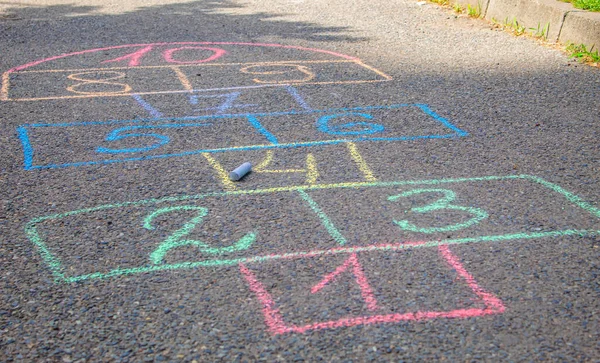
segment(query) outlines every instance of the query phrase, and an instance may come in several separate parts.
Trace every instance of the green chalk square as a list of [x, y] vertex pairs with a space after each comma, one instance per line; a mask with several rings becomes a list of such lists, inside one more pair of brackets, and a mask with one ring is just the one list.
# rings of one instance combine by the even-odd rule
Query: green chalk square
[[323, 226], [319, 217], [306, 206], [296, 191], [286, 191], [280, 193], [240, 194], [218, 193], [203, 195], [142, 201], [101, 206], [44, 217], [28, 225], [26, 231], [29, 237], [39, 248], [46, 262], [57, 277], [71, 281], [110, 274], [130, 274], [142, 270], [169, 269], [188, 265], [188, 261], [202, 265], [220, 265], [223, 258], [234, 260], [248, 256], [265, 255], [278, 251], [301, 252], [305, 250], [336, 247], [339, 243]]
[[348, 246], [356, 246], [452, 240], [485, 236], [499, 236], [551, 232], [563, 230], [590, 230], [599, 228], [597, 216], [582, 208], [573, 207], [569, 200], [558, 196], [549, 186], [529, 178], [511, 179], [500, 180], [449, 182], [442, 180], [427, 181], [420, 184], [390, 184], [376, 188], [359, 188], [351, 190], [325, 190], [308, 192], [313, 201], [328, 218], [328, 224], [336, 227], [342, 234]]
[[[526, 180], [540, 185], [562, 196], [569, 202], [597, 218], [600, 218], [600, 210], [576, 195], [569, 192], [557, 185], [535, 176], [525, 175], [510, 175], [464, 178], [387, 182], [346, 183], [289, 187], [214, 193], [146, 200], [99, 206], [36, 218], [25, 224], [25, 234], [38, 249], [41, 256], [58, 282], [73, 282], [160, 271], [196, 268], [201, 267], [235, 265], [241, 263], [257, 263], [282, 259], [383, 250], [394, 250], [435, 247], [444, 244], [456, 244], [567, 236], [574, 235], [582, 236], [600, 234], [597, 229], [570, 229], [535, 231], [482, 236], [473, 236], [441, 240], [437, 239], [415, 243], [395, 243], [400, 241], [390, 241], [363, 246], [346, 245], [345, 230], [340, 230], [315, 199], [311, 197], [314, 191], [404, 186], [416, 189], [442, 189], [454, 183], [497, 181]], [[157, 205], [166, 206], [170, 203], [183, 204], [210, 197], [256, 196], [283, 192], [296, 192], [298, 196], [295, 201], [314, 214], [315, 218], [330, 235], [331, 247], [324, 248], [317, 246], [303, 250], [294, 250], [286, 253], [274, 254], [265, 253], [249, 257], [239, 256], [232, 258], [217, 258], [199, 261], [140, 266], [132, 268], [118, 268], [107, 271], [67, 276], [63, 264], [40, 235], [38, 225], [49, 220], [56, 220], [87, 213], [129, 207], [153, 206]]]

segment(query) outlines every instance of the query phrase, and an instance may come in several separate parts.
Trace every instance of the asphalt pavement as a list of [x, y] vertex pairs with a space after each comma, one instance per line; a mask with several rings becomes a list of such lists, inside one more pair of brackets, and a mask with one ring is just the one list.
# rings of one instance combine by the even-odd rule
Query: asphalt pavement
[[[413, 1], [130, 1], [52, 1], [1, 2], [0, 29], [2, 87], [0, 91], [0, 361], [51, 362], [374, 361], [600, 361], [600, 152], [600, 70], [572, 61], [562, 51], [431, 4]], [[228, 172], [248, 161], [254, 169], [240, 181], [230, 181]]]

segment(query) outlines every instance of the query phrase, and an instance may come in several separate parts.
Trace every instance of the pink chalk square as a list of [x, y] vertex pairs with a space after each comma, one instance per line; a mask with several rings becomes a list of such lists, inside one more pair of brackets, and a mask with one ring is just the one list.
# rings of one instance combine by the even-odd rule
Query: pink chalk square
[[[471, 306], [452, 309], [423, 309], [412, 312], [395, 313], [395, 308], [389, 308], [389, 298], [385, 300], [385, 293], [376, 294], [374, 289], [371, 285], [373, 278], [363, 267], [358, 253], [351, 252], [344, 256], [330, 272], [318, 277], [311, 282], [312, 286], [308, 289], [302, 285], [304, 293], [319, 294], [329, 286], [353, 280], [355, 295], [362, 299], [363, 309], [348, 309], [359, 313], [323, 321], [318, 321], [301, 324], [290, 323], [269, 290], [274, 290], [273, 285], [266, 284], [258, 278], [256, 273], [243, 264], [239, 264], [240, 271], [250, 289], [259, 301], [267, 328], [274, 335], [289, 333], [305, 333], [309, 331], [347, 327], [363, 325], [396, 323], [404, 321], [419, 321], [443, 318], [470, 318], [503, 313], [505, 308], [501, 300], [493, 294], [480, 287], [472, 276], [464, 267], [456, 255], [452, 253], [448, 245], [440, 245], [437, 250], [440, 257], [455, 275], [454, 282], [464, 286], [473, 297], [472, 299], [476, 307]], [[331, 299], [339, 298], [344, 292], [337, 291], [329, 295]], [[294, 257], [290, 259], [309, 259], [312, 257]], [[408, 274], [408, 270], [398, 272]], [[353, 306], [353, 301], [348, 303]], [[286, 306], [287, 311], [290, 307]]]

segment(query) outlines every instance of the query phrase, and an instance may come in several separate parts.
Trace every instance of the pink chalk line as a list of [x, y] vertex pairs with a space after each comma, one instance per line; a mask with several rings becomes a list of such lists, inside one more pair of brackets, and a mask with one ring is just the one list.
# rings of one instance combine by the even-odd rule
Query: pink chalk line
[[369, 284], [364, 274], [362, 267], [359, 262], [356, 253], [352, 253], [348, 259], [342, 265], [337, 267], [336, 270], [325, 276], [321, 282], [320, 282], [311, 289], [311, 293], [315, 294], [323, 288], [337, 276], [347, 270], [350, 265], [352, 266], [352, 271], [361, 290], [361, 294], [366, 303], [368, 310], [377, 310], [377, 301]]
[[257, 280], [255, 275], [243, 264], [239, 264], [240, 270], [242, 274], [245, 278], [252, 292], [253, 291], [263, 306], [263, 312], [267, 325], [272, 332], [280, 334], [289, 330], [285, 325], [278, 310], [275, 306], [275, 303], [272, 299], [271, 295], [267, 292], [262, 283]]
[[492, 294], [479, 287], [472, 275], [468, 273], [456, 256], [451, 252], [448, 245], [441, 245], [437, 247], [440, 254], [457, 273], [461, 277], [464, 279], [467, 284], [478, 297], [481, 298], [485, 305], [490, 308], [499, 313], [503, 312], [505, 308], [501, 300]]
[[[464, 318], [485, 316], [504, 312], [505, 308], [500, 299], [478, 286], [474, 278], [465, 269], [456, 256], [452, 253], [447, 245], [440, 245], [438, 249], [440, 254], [446, 261], [468, 285], [484, 304], [485, 308], [460, 309], [442, 312], [432, 311], [420, 311], [411, 313], [362, 316], [315, 323], [302, 326], [286, 325], [272, 297], [261, 282], [256, 277], [244, 264], [240, 264], [240, 270], [251, 290], [256, 296], [263, 307], [263, 313], [268, 330], [273, 334], [298, 333], [304, 333], [308, 331], [384, 323], [396, 323], [402, 321], [416, 321], [440, 318]], [[354, 263], [349, 261], [351, 257], [346, 262], [324, 278], [325, 284], [331, 280], [336, 272], [341, 273], [343, 267]], [[314, 287], [319, 287], [322, 283]]]
[[131, 44], [98, 48], [63, 54], [38, 60], [12, 68], [5, 73], [9, 73], [23, 70], [42, 63], [68, 57], [83, 54], [130, 47], [144, 47], [144, 48], [135, 53], [144, 52], [140, 55], [148, 51], [143, 52], [146, 48], [150, 47], [150, 49], [155, 46], [184, 45], [235, 45], [246, 46], [269, 47], [275, 47], [287, 49], [295, 49], [305, 51], [327, 54], [350, 60], [359, 61], [359, 58], [335, 52], [319, 49], [268, 43], [256, 43], [234, 42], [163, 42], [161, 43]]
[[[2, 74], [2, 85], [0, 89], [0, 101], [5, 101], [9, 100], [8, 94], [10, 74], [19, 71], [47, 62], [78, 55], [116, 49], [136, 47], [141, 47], [141, 49], [129, 54], [110, 60], [100, 63], [124, 61], [129, 59], [129, 66], [138, 66], [142, 57], [148, 52], [157, 46], [184, 45], [182, 46], [225, 45], [267, 47], [273, 47], [287, 49], [294, 49], [303, 51], [327, 54], [349, 60], [360, 62], [359, 58], [354, 57], [335, 52], [320, 49], [268, 43], [221, 42], [164, 42], [162, 43], [130, 44], [98, 48], [63, 54], [38, 60], [14, 67], [10, 69]], [[203, 60], [197, 61], [199, 63], [212, 61], [220, 57], [225, 54], [225, 50], [218, 48], [204, 48], [214, 51], [213, 55]], [[163, 54], [166, 60], [174, 63], [185, 64], [185, 62], [177, 62], [172, 59], [172, 53], [177, 50], [189, 48], [191, 47], [181, 47], [174, 50], [166, 50]]]

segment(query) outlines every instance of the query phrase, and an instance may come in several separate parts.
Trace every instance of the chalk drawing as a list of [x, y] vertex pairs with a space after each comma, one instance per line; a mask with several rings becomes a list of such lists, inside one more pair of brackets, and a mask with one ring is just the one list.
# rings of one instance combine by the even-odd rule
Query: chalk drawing
[[[122, 72], [106, 71], [102, 71], [98, 72], [84, 72], [67, 75], [68, 79], [80, 82], [67, 87], [67, 90], [74, 93], [90, 95], [101, 94], [119, 94], [131, 92], [131, 87], [126, 83], [108, 82], [113, 80], [125, 78], [126, 74]], [[82, 87], [92, 85], [98, 85], [98, 84], [121, 87], [121, 90], [115, 91], [92, 92], [79, 90]], [[110, 76], [97, 79], [95, 78], [87, 78], [81, 77], [87, 75], [99, 75], [106, 74]]]
[[316, 75], [308, 68], [306, 66], [294, 64], [283, 64], [279, 65], [270, 65], [272, 66], [255, 65], [247, 66], [240, 69], [241, 72], [253, 75], [278, 75], [290, 73], [290, 70], [253, 71], [250, 69], [257, 68], [292, 68], [292, 71], [297, 70], [304, 75], [302, 78], [280, 80], [276, 78], [269, 80], [258, 78], [253, 78], [253, 81], [260, 84], [291, 84], [304, 83], [310, 81], [315, 78]]
[[[227, 53], [224, 49], [209, 47], [187, 46], [183, 47], [173, 48], [168, 49], [163, 52], [163, 56], [165, 60], [170, 63], [185, 64], [195, 64], [209, 62], [213, 61], [220, 58]], [[173, 56], [176, 52], [183, 50], [192, 50], [192, 49], [212, 52], [212, 55], [208, 57], [196, 60], [190, 61], [179, 61], [174, 59]]]
[[[311, 191], [339, 189], [402, 187], [419, 186], [447, 186], [456, 183], [473, 182], [515, 181], [520, 180], [544, 187], [549, 191], [551, 197], [561, 197], [596, 218], [600, 218], [600, 210], [584, 200], [555, 184], [550, 183], [538, 177], [526, 175], [499, 176], [390, 182], [369, 182], [307, 185], [250, 190], [240, 190], [184, 196], [180, 196], [104, 205], [36, 218], [25, 225], [25, 233], [38, 250], [43, 260], [58, 282], [73, 282], [94, 279], [102, 279], [119, 276], [160, 271], [243, 264], [265, 263], [270, 261], [342, 254], [348, 254], [375, 251], [398, 251], [408, 249], [428, 248], [446, 245], [473, 243], [495, 243], [505, 241], [563, 237], [600, 235], [600, 229], [566, 229], [531, 232], [516, 231], [511, 233], [447, 239], [416, 242], [399, 238], [401, 242], [378, 244], [371, 244], [364, 246], [346, 246], [347, 240], [319, 205], [308, 195]], [[339, 247], [316, 250], [309, 250], [287, 253], [283, 251], [272, 254], [202, 260], [169, 264], [165, 263], [128, 268], [119, 267], [107, 272], [99, 272], [70, 276], [66, 275], [66, 269], [38, 231], [38, 226], [47, 221], [76, 216], [84, 218], [91, 213], [101, 211], [105, 214], [113, 210], [137, 206], [147, 206], [197, 200], [215, 197], [231, 197], [247, 195], [261, 195], [287, 192], [298, 193], [298, 197], [319, 217], [324, 228]], [[552, 204], [560, 201], [553, 199]]]
[[258, 173], [273, 173], [277, 174], [294, 173], [306, 173], [306, 184], [315, 184], [319, 176], [319, 174], [315, 158], [312, 153], [308, 153], [306, 159], [306, 169], [266, 169], [272, 161], [274, 155], [272, 150], [267, 150], [265, 159], [262, 160], [259, 164], [254, 167], [253, 172]]
[[[245, 52], [247, 58], [260, 55], [260, 49], [265, 47], [298, 52], [291, 57], [298, 57], [292, 63], [304, 62], [303, 55], [316, 55], [330, 59], [313, 60], [313, 62], [348, 62], [375, 74], [376, 78], [364, 79], [365, 82], [382, 81], [390, 81], [391, 77], [376, 69], [361, 62], [358, 58], [326, 50], [286, 45], [263, 43], [221, 42], [164, 42], [162, 43], [136, 44], [123, 45], [99, 48], [63, 54], [38, 60], [14, 67], [3, 73], [0, 94], [0, 101], [14, 100], [27, 101], [41, 99], [58, 99], [71, 97], [78, 98], [106, 96], [119, 96], [119, 93], [93, 94], [70, 96], [58, 96], [11, 98], [9, 95], [11, 74], [19, 72], [33, 72], [44, 73], [81, 71], [79, 72], [120, 70], [138, 68], [146, 68], [169, 67], [175, 64], [185, 67], [203, 65], [220, 65], [214, 61], [224, 58], [226, 54], [240, 50]], [[80, 58], [77, 63], [83, 63], [86, 56], [121, 50], [130, 51], [118, 57], [100, 61], [100, 64], [117, 63], [125, 63], [127, 67], [103, 68], [93, 68], [93, 62], [97, 62], [96, 58], [93, 58], [91, 67], [77, 70], [62, 69], [30, 70], [41, 64], [50, 63], [61, 64], [73, 57]], [[188, 61], [175, 59], [174, 53], [185, 51], [198, 50], [202, 52], [212, 52], [211, 56], [204, 58]], [[167, 66], [142, 66], [144, 59], [152, 51], [162, 51], [163, 59]], [[260, 60], [244, 64], [241, 68], [255, 66], [265, 63]], [[341, 80], [342, 82], [357, 83], [363, 82], [360, 80]], [[270, 63], [282, 65], [285, 61]], [[230, 65], [238, 66], [243, 64], [230, 63]], [[148, 91], [152, 94], [160, 91]], [[149, 94], [147, 93], [136, 92], [136, 94]], [[223, 48], [230, 48], [229, 52]], [[304, 68], [297, 68], [302, 72]], [[307, 67], [302, 64], [298, 67]], [[32, 85], [31, 89], [36, 89]]]
[[224, 100], [219, 106], [201, 109], [197, 109], [194, 111], [215, 111], [214, 114], [222, 114], [226, 112], [231, 109], [238, 108], [242, 108], [255, 107], [255, 104], [236, 104], [235, 102], [242, 92], [231, 92], [224, 94], [201, 94], [197, 93], [189, 96], [189, 102], [194, 105], [198, 104], [198, 98], [224, 98]]
[[456, 195], [452, 190], [444, 189], [415, 189], [404, 192], [400, 194], [388, 197], [388, 201], [395, 201], [400, 198], [407, 197], [418, 194], [429, 193], [440, 193], [445, 196], [432, 203], [422, 207], [415, 207], [410, 209], [410, 212], [419, 213], [427, 213], [440, 210], [457, 210], [467, 212], [475, 216], [467, 221], [462, 223], [440, 227], [432, 227], [426, 228], [418, 227], [407, 220], [394, 220], [394, 223], [398, 225], [401, 229], [411, 231], [423, 233], [431, 233], [451, 231], [455, 231], [463, 229], [478, 223], [488, 217], [488, 213], [479, 208], [455, 205], [450, 203], [456, 199]]
[[[321, 110], [266, 113], [230, 114], [176, 118], [121, 120], [93, 122], [80, 122], [49, 124], [28, 124], [18, 127], [18, 134], [24, 149], [24, 166], [26, 170], [59, 168], [121, 163], [126, 162], [188, 156], [197, 154], [257, 150], [300, 148], [340, 144], [350, 142], [385, 141], [409, 141], [439, 139], [447, 139], [468, 136], [467, 132], [460, 129], [432, 111], [426, 105], [416, 104], [398, 104], [386, 106], [374, 106]], [[146, 145], [135, 148], [126, 148], [145, 155], [127, 157], [125, 152], [120, 158], [102, 159], [102, 153], [82, 153], [56, 154], [62, 145], [51, 147], [53, 138], [44, 137], [44, 132], [49, 132], [56, 128], [88, 128], [89, 137], [102, 128], [110, 125], [129, 124], [131, 128], [143, 123], [145, 128], [183, 131], [179, 137], [187, 137], [188, 133], [185, 129], [199, 127], [204, 128], [203, 132], [215, 132], [221, 135], [236, 119], [245, 121], [252, 128], [247, 130], [247, 134], [256, 133], [256, 144], [235, 146], [203, 148], [201, 144], [196, 149], [189, 149], [189, 143], [185, 142], [186, 148], [176, 152], [160, 153], [147, 153], [151, 151], [159, 151], [166, 143], [167, 138], [162, 138], [162, 143], [158, 143], [149, 149]], [[410, 135], [401, 135], [411, 129], [385, 133], [380, 136], [367, 134], [348, 135], [330, 135], [330, 133], [314, 133], [315, 141], [297, 142], [282, 142], [275, 128], [286, 127], [281, 123], [275, 123], [280, 118], [291, 117], [297, 120], [296, 122], [313, 123], [312, 115], [344, 114], [348, 115], [363, 114], [375, 115], [379, 112], [390, 110], [396, 113], [385, 112], [376, 118], [380, 124], [397, 122], [395, 117], [402, 117], [402, 112], [409, 109], [422, 111], [423, 121], [439, 129], [440, 134]], [[57, 162], [35, 164], [34, 156], [43, 151], [35, 149], [44, 147], [50, 148]], [[117, 136], [114, 129], [109, 132], [109, 136], [101, 136], [105, 141]], [[29, 134], [36, 131], [36, 145], [33, 145]], [[268, 119], [272, 125], [268, 130], [263, 121]], [[206, 142], [203, 138], [197, 138], [198, 143]], [[66, 160], [59, 162], [63, 158], [75, 158], [75, 160]], [[90, 150], [96, 151], [99, 145]], [[210, 122], [213, 127], [206, 127]]]
[[229, 179], [229, 173], [216, 159], [212, 157], [210, 153], [202, 153], [203, 157], [206, 159], [216, 172], [219, 178], [225, 189], [231, 191], [237, 188], [234, 182]]
[[[241, 109], [251, 109], [256, 113], [260, 113], [262, 108], [263, 110], [272, 109], [273, 103], [279, 105], [281, 101], [282, 92], [276, 90], [284, 90], [301, 109], [305, 111], [314, 111], [306, 102], [295, 87], [291, 86], [281, 86], [277, 87], [273, 87], [274, 92], [266, 92], [264, 88], [255, 88], [228, 92], [224, 93], [220, 92], [203, 92], [195, 91], [184, 94], [174, 93], [167, 96], [177, 102], [177, 96], [185, 97], [190, 105], [191, 111], [177, 109], [177, 117], [190, 117], [213, 114], [219, 115], [224, 114], [232, 114], [239, 113]], [[165, 102], [165, 98], [162, 98], [163, 107], [170, 107], [162, 112], [160, 107], [155, 104], [152, 104], [140, 95], [135, 94], [131, 97], [153, 118], [166, 118], [166, 114], [174, 111], [170, 108], [171, 103]], [[255, 96], [260, 94], [260, 103], [241, 103], [242, 96]], [[276, 96], [272, 104], [268, 98], [273, 95]], [[296, 108], [286, 108], [281, 111], [293, 110]]]
[[[344, 113], [322, 116], [318, 119], [317, 123], [319, 131], [333, 135], [369, 135], [383, 132], [385, 131], [385, 127], [379, 124], [364, 122], [355, 122], [337, 125], [329, 125], [330, 120], [341, 117], [358, 116], [370, 120], [374, 118], [371, 114], [355, 112]], [[358, 127], [361, 130], [354, 130]]]
[[256, 239], [256, 235], [253, 231], [246, 234], [231, 246], [225, 247], [211, 247], [206, 243], [199, 240], [187, 239], [183, 239], [200, 223], [208, 213], [208, 209], [198, 206], [189, 205], [185, 206], [178, 206], [161, 208], [153, 212], [144, 218], [143, 227], [149, 230], [153, 230], [152, 221], [159, 216], [168, 213], [183, 211], [197, 211], [197, 215], [184, 224], [181, 228], [174, 232], [161, 243], [150, 255], [150, 259], [154, 265], [162, 263], [166, 254], [172, 249], [191, 245], [197, 247], [204, 254], [218, 255], [248, 249]]
[[[384, 324], [442, 318], [469, 318], [501, 313], [506, 309], [500, 299], [480, 286], [450, 249], [451, 245], [576, 236], [598, 236], [600, 232], [593, 222], [574, 220], [573, 225], [585, 228], [555, 229], [532, 232], [511, 224], [509, 233], [478, 235], [491, 232], [478, 226], [489, 222], [494, 214], [490, 206], [480, 208], [465, 204], [469, 197], [461, 194], [460, 205], [452, 185], [465, 182], [525, 181], [543, 187], [551, 198], [559, 197], [600, 219], [598, 208], [556, 185], [534, 176], [519, 175], [389, 182], [379, 182], [356, 144], [367, 141], [409, 141], [463, 137], [469, 135], [421, 103], [327, 109], [313, 109], [294, 85], [360, 84], [390, 81], [391, 77], [357, 58], [325, 50], [263, 43], [217, 42], [174, 42], [122, 45], [64, 54], [24, 64], [4, 72], [1, 78], [0, 101], [30, 101], [84, 99], [99, 97], [131, 97], [150, 115], [150, 119], [24, 124], [16, 129], [22, 145], [25, 170], [106, 165], [134, 161], [201, 155], [215, 172], [226, 192], [219, 192], [108, 204], [35, 218], [25, 225], [25, 232], [58, 284], [153, 272], [237, 265], [251, 292], [259, 302], [267, 328], [273, 334], [299, 333], [359, 325]], [[439, 255], [485, 307], [442, 311], [422, 311], [382, 314], [387, 303], [372, 287], [360, 261], [361, 253], [390, 252], [401, 258], [403, 249], [437, 248]], [[343, 262], [312, 283], [309, 294], [329, 294], [341, 274], [350, 273], [360, 289], [362, 300], [369, 315], [347, 316], [340, 319], [299, 324], [288, 323], [266, 287], [252, 271], [253, 265], [285, 260], [320, 258], [338, 255], [344, 258]], [[59, 255], [63, 250], [48, 243], [61, 243], [42, 229], [44, 223], [68, 217], [88, 219], [95, 213], [125, 213], [127, 208], [140, 207], [149, 208], [149, 213], [129, 227], [141, 236], [145, 233], [155, 239], [140, 256], [147, 261], [142, 265], [108, 267], [102, 272], [97, 265], [82, 273], [72, 267], [72, 261]], [[295, 206], [314, 218], [318, 237], [306, 248], [297, 241], [287, 250], [266, 251], [260, 240], [270, 238], [259, 217], [249, 231], [236, 232], [226, 245], [210, 244], [193, 236], [193, 232], [208, 231], [210, 223], [207, 198], [232, 198], [244, 196], [268, 196], [283, 192]], [[390, 229], [398, 233], [397, 241], [388, 243], [375, 242], [377, 230], [365, 242], [335, 214], [344, 212], [319, 205], [318, 190], [348, 190], [361, 188], [378, 189], [384, 197], [378, 200], [395, 203], [424, 195], [442, 195], [432, 203], [411, 208], [402, 219], [389, 218]], [[298, 149], [343, 144], [365, 181], [329, 184], [317, 184], [322, 177], [314, 153], [306, 152], [305, 168], [272, 168], [275, 149]], [[229, 180], [227, 171], [212, 154], [218, 153], [265, 149], [266, 157], [253, 169], [256, 174], [305, 173], [304, 185], [245, 190]], [[268, 88], [286, 91], [296, 106], [281, 112], [236, 112], [261, 105], [238, 101], [243, 92]], [[149, 102], [145, 95], [181, 95], [188, 99], [193, 112], [185, 117], [165, 117], [165, 112]], [[401, 110], [417, 109], [427, 117], [423, 132], [401, 129]], [[74, 138], [75, 148], [65, 153], [51, 132], [67, 133], [72, 129], [85, 131], [86, 138]], [[422, 221], [439, 213], [452, 213], [463, 222], [429, 227]], [[433, 236], [414, 238], [408, 232], [430, 234], [468, 230], [467, 237], [440, 239]], [[176, 250], [188, 251], [191, 246], [198, 253], [187, 262], [169, 263], [169, 255]], [[170, 231], [156, 231], [158, 221], [189, 217]], [[285, 50], [274, 60], [264, 60], [264, 47]], [[219, 101], [215, 107], [197, 107], [207, 99]], [[193, 138], [198, 143], [182, 142], [188, 134], [207, 136]], [[208, 136], [212, 132], [218, 135], [232, 135], [232, 141]], [[236, 62], [236, 51], [244, 51], [244, 62]], [[69, 68], [70, 64], [88, 64], [83, 69]], [[64, 223], [70, 228], [74, 225], [84, 230], [89, 225]], [[299, 137], [290, 127], [307, 131]], [[45, 89], [39, 84], [53, 84]], [[395, 117], [381, 117], [392, 112]], [[375, 212], [382, 206], [372, 205]], [[197, 115], [209, 111], [210, 115]]]
[[247, 118], [248, 122], [261, 134], [272, 144], [275, 145], [279, 144], [279, 142], [276, 136], [265, 128], [263, 126], [258, 118], [252, 115], [248, 115]]
[[[330, 59], [283, 59], [278, 61], [223, 62], [215, 62], [229, 52], [224, 49], [198, 46], [188, 46], [169, 48], [163, 51], [163, 58], [166, 65], [142, 66], [142, 61], [145, 56], [156, 48], [167, 47], [167, 43], [142, 46], [133, 52], [100, 62], [101, 64], [125, 62], [127, 67], [94, 67], [93, 60], [91, 66], [87, 68], [70, 69], [63, 66], [55, 69], [35, 70], [29, 69], [40, 64], [102, 51], [117, 49], [120, 47], [111, 47], [73, 53], [49, 58], [12, 68], [3, 74], [0, 100], [25, 101], [74, 98], [109, 97], [137, 94], [157, 94], [181, 91], [212, 89], [231, 89], [258, 86], [272, 86], [294, 84], [348, 84], [390, 81], [391, 77], [353, 57], [327, 51], [296, 47], [263, 44], [233, 43], [218, 43], [231, 48], [233, 52], [243, 48], [245, 52], [263, 47], [276, 47], [301, 51], [302, 56], [317, 53], [334, 56]], [[57, 94], [56, 85], [60, 84], [62, 79], [71, 79], [79, 74], [74, 72], [89, 74], [110, 72], [118, 74], [120, 78], [126, 75], [130, 83], [122, 92], [107, 91], [85, 92], [78, 94]], [[185, 90], [166, 88], [165, 81], [166, 74], [155, 81], [149, 81], [159, 69], [172, 69]], [[208, 51], [215, 54], [205, 58], [187, 61], [173, 59], [176, 52], [192, 50]], [[21, 97], [17, 89], [14, 97], [10, 97], [12, 75], [19, 73], [18, 87], [28, 89], [28, 94], [34, 92], [38, 95], [34, 97]], [[51, 89], [43, 89], [39, 87], [40, 77], [44, 77], [55, 86]], [[188, 77], [187, 72], [204, 75], [201, 79]], [[67, 85], [66, 90], [72, 92], [77, 87]], [[237, 79], [228, 76], [236, 72], [240, 75]], [[252, 58], [255, 53], [250, 51], [245, 58]], [[345, 67], [348, 71], [340, 72], [340, 67]], [[153, 70], [153, 73], [145, 72], [142, 70]], [[171, 43], [175, 45], [187, 43]], [[223, 83], [226, 79], [229, 84]]]
[[297, 191], [303, 199], [317, 215], [320, 219], [323, 225], [326, 229], [330, 235], [339, 245], [346, 245], [346, 239], [335, 226], [331, 221], [328, 216], [324, 213], [316, 202], [302, 189], [298, 189]]
[[146, 110], [152, 118], [164, 118], [164, 114], [157, 109], [153, 107], [150, 103], [146, 102], [141, 96], [137, 94], [133, 94], [132, 96], [136, 102]]
[[171, 67], [175, 73], [178, 79], [181, 83], [184, 89], [188, 91], [193, 92], [193, 86], [186, 74], [182, 72], [180, 67]]
[[[149, 151], [160, 147], [169, 143], [170, 139], [168, 136], [152, 133], [123, 133], [125, 132], [135, 130], [177, 128], [183, 127], [183, 125], [142, 125], [140, 126], [128, 126], [115, 129], [104, 139], [107, 141], [117, 141], [129, 138], [142, 138], [147, 137], [157, 139], [157, 142], [149, 146], [137, 148], [117, 149], [111, 149], [103, 147], [99, 147], [95, 150], [99, 153], [108, 153], [112, 154], [129, 153], [133, 153]], [[211, 123], [202, 123], [198, 124], [186, 124], [185, 127], [192, 127], [211, 126]]]
[[[303, 85], [353, 84], [383, 82], [388, 80], [357, 62], [333, 60], [329, 61], [305, 61], [295, 61], [304, 73], [311, 73], [301, 78], [288, 78], [294, 76], [291, 72], [271, 72], [268, 78], [258, 78], [247, 72], [240, 71], [249, 63], [231, 63], [182, 65], [125, 67], [23, 71], [7, 74], [5, 78], [5, 101], [32, 101], [130, 96], [134, 94], [143, 95], [153, 95], [196, 92], [203, 91], [219, 91]], [[72, 78], [83, 72], [91, 79], [101, 78], [103, 73], [112, 73], [127, 79], [126, 91], [119, 92], [98, 90], [94, 92], [78, 93], [73, 90], [79, 84]], [[260, 64], [252, 63], [252, 67], [279, 67], [294, 70], [299, 68], [290, 68], [287, 61]], [[341, 68], [347, 68], [347, 72], [343, 72], [344, 78], [335, 77]], [[53, 84], [52, 88], [38, 87], [42, 83]], [[18, 82], [11, 86], [11, 77], [18, 77]], [[203, 77], [190, 77], [201, 73]], [[102, 84], [96, 81], [96, 85]]]
[[352, 253], [345, 262], [334, 271], [327, 275], [317, 284], [311, 288], [311, 293], [316, 294], [328, 284], [334, 280], [336, 276], [346, 271], [350, 265], [352, 267], [352, 272], [355, 278], [356, 282], [359, 286], [361, 290], [361, 294], [365, 302], [368, 309], [373, 311], [377, 309], [377, 300], [370, 286], [361, 266], [356, 253]]
[[371, 169], [362, 156], [359, 151], [357, 146], [353, 142], [349, 142], [346, 144], [352, 158], [355, 162], [360, 170], [363, 174], [366, 181], [372, 182], [377, 181], [377, 179]]
[[[124, 55], [117, 58], [103, 61], [102, 63], [108, 63], [117, 62], [128, 61], [128, 66], [131, 67], [138, 66], [140, 63], [142, 57], [143, 57], [154, 48], [154, 45], [147, 45], [136, 51], [129, 54]], [[64, 56], [84, 54], [78, 52], [76, 53]], [[47, 61], [47, 60], [42, 60], [40, 63]], [[112, 48], [108, 48], [107, 51]], [[36, 65], [35, 63], [31, 66]], [[58, 56], [61, 58], [63, 57]], [[53, 60], [55, 59], [48, 59]]]
[[287, 91], [301, 107], [304, 111], [314, 111], [304, 99], [295, 87], [291, 86], [286, 86], [285, 88]]
[[[450, 250], [449, 246], [441, 243], [438, 247], [439, 254], [456, 273], [460, 280], [467, 285], [485, 307], [481, 308], [458, 309], [447, 311], [421, 311], [380, 315], [369, 315], [350, 317], [298, 326], [290, 323], [286, 323], [273, 298], [265, 286], [245, 263], [239, 263], [240, 272], [246, 281], [251, 291], [256, 297], [261, 306], [265, 324], [271, 334], [304, 333], [311, 331], [363, 325], [384, 324], [398, 323], [404, 321], [418, 321], [445, 318], [470, 318], [503, 313], [505, 309], [504, 305], [498, 297], [479, 286], [472, 275], [466, 270], [460, 261]], [[359, 272], [363, 284], [361, 288], [365, 301], [370, 300], [372, 304], [376, 304], [370, 288], [359, 264], [355, 253], [351, 253], [347, 261], [333, 273], [327, 276], [316, 286], [320, 289], [323, 282], [327, 283], [329, 277], [333, 278], [347, 268], [349, 264], [353, 264], [355, 276]], [[378, 305], [372, 305], [369, 310], [376, 310]], [[314, 256], [306, 256], [302, 258], [309, 258]], [[363, 286], [368, 292], [362, 290]]]

